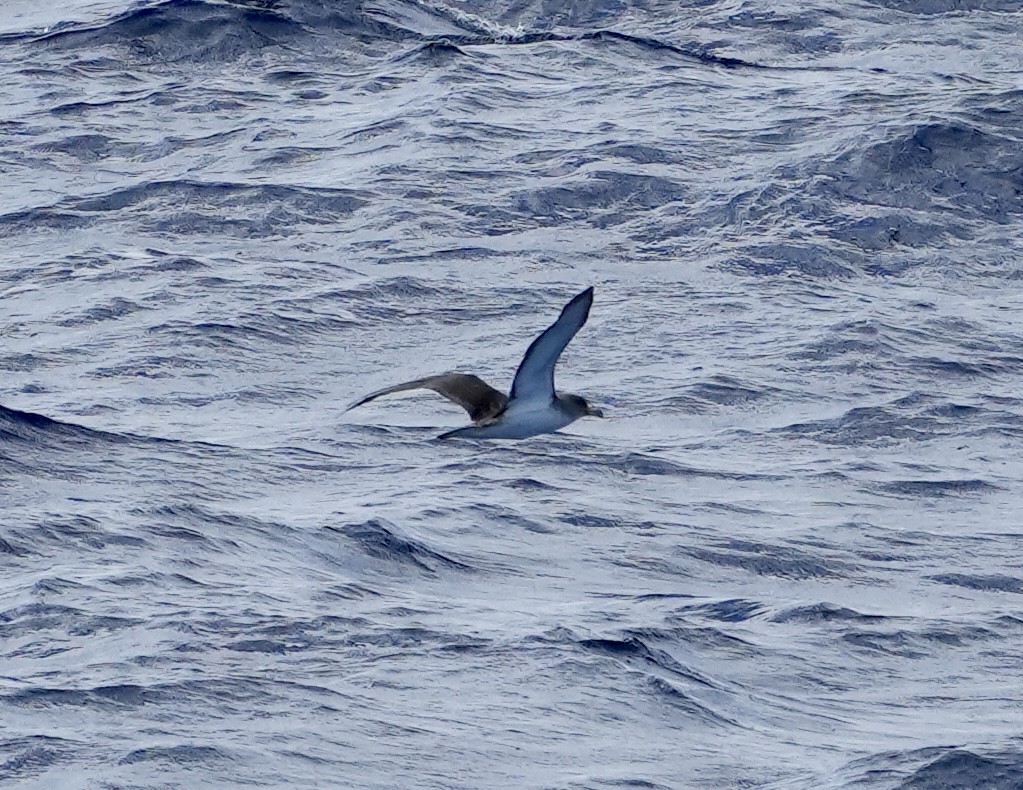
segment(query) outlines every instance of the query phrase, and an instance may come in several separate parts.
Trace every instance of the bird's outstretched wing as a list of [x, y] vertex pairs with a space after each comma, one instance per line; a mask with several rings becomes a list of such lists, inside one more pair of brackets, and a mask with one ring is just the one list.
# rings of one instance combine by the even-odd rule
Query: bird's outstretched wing
[[422, 378], [379, 390], [370, 394], [348, 407], [346, 411], [366, 403], [381, 396], [414, 389], [428, 389], [433, 391], [464, 408], [474, 422], [494, 417], [503, 411], [508, 401], [507, 397], [475, 375], [456, 373], [447, 373]]
[[527, 400], [537, 399], [548, 400], [554, 398], [554, 368], [562, 352], [586, 321], [593, 299], [593, 288], [590, 287], [573, 298], [563, 309], [558, 319], [538, 337], [529, 346], [516, 373], [509, 398]]

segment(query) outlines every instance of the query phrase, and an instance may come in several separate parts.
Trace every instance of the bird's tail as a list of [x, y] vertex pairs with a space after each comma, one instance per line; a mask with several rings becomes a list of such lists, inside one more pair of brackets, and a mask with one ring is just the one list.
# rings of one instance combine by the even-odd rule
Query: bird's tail
[[475, 426], [468, 426], [444, 433], [437, 437], [438, 440], [445, 440], [453, 438], [479, 438], [479, 428]]

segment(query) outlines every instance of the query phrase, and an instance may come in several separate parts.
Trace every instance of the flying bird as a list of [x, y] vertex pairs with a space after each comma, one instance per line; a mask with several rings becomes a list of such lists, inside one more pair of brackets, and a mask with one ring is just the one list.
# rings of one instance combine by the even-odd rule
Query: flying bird
[[473, 374], [452, 372], [421, 378], [373, 392], [350, 406], [346, 411], [388, 394], [417, 389], [432, 390], [465, 409], [474, 424], [442, 434], [439, 438], [506, 439], [521, 439], [558, 430], [584, 416], [604, 417], [602, 411], [592, 406], [580, 395], [556, 392], [554, 386], [554, 371], [557, 361], [568, 344], [586, 322], [593, 299], [593, 288], [590, 287], [573, 298], [563, 309], [558, 319], [532, 342], [519, 365], [508, 397]]

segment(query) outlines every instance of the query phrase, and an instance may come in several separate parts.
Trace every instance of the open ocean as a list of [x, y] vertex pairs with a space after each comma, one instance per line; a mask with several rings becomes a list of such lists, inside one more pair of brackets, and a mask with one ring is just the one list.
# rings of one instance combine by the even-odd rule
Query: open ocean
[[[337, 0], [5, 0], [0, 6], [0, 777], [2, 788], [348, 788], [1020, 790], [1023, 783], [1023, 7], [1019, 0], [697, 0], [693, 2], [590, 0]], [[524, 350], [574, 293], [595, 285], [593, 313], [558, 365], [558, 386], [589, 398], [609, 416], [521, 442], [435, 441], [467, 416], [432, 393], [405, 393], [344, 412], [362, 394], [412, 378], [459, 368], [506, 390]]]

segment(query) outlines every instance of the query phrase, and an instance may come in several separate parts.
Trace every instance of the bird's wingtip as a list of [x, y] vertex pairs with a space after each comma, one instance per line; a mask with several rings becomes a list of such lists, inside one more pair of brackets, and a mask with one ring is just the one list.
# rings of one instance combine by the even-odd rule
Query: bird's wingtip
[[346, 413], [363, 404], [368, 400], [365, 398], [358, 400], [351, 403], [343, 409], [341, 413]]
[[594, 291], [594, 286], [590, 286], [579, 293], [568, 302], [565, 307], [566, 309], [571, 306], [583, 302], [587, 302], [588, 304], [592, 304]]

